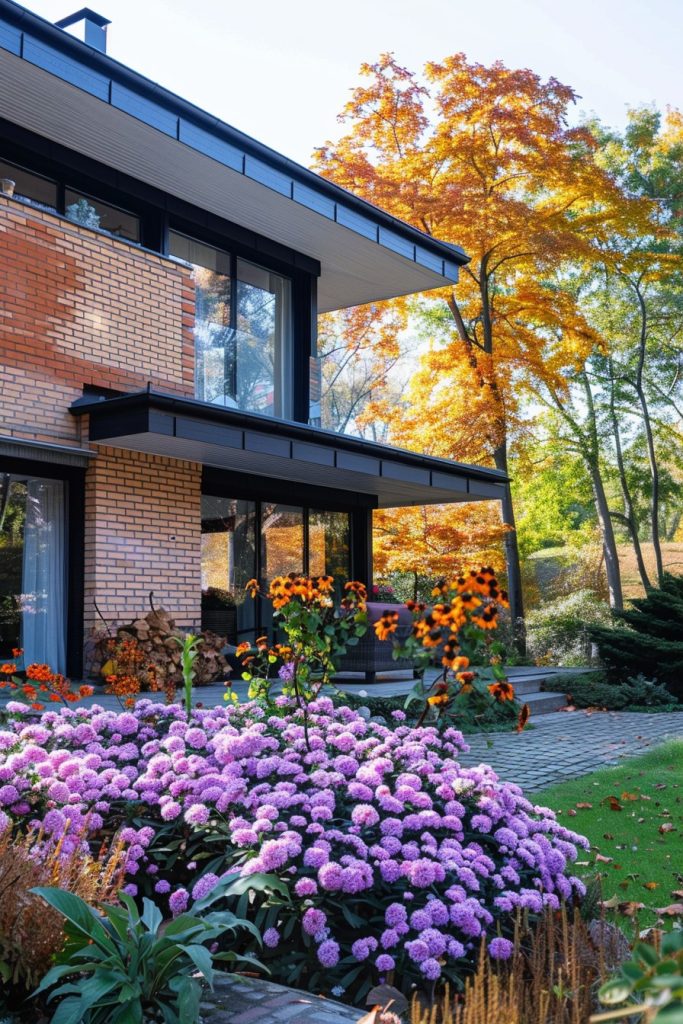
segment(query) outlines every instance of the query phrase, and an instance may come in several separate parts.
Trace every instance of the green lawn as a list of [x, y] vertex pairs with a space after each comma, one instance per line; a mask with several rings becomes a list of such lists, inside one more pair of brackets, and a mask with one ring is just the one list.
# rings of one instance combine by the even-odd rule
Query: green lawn
[[[535, 800], [556, 810], [566, 825], [588, 837], [591, 843], [590, 853], [580, 855], [576, 871], [587, 881], [599, 874], [604, 901], [613, 906], [622, 926], [629, 933], [651, 926], [660, 919], [666, 926], [681, 918], [680, 910], [683, 905], [683, 741], [672, 741], [654, 749], [642, 757], [630, 759], [617, 767], [605, 769], [572, 781], [552, 786], [533, 796]], [[669, 913], [661, 913], [661, 908], [673, 908]], [[674, 904], [679, 904], [679, 913], [674, 913]]]

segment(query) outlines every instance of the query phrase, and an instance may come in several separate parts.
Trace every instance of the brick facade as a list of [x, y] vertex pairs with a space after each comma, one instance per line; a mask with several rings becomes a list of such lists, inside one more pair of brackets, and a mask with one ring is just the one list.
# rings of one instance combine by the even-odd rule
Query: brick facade
[[72, 445], [80, 443], [78, 422], [67, 412], [70, 404], [81, 395], [84, 384], [125, 391], [140, 390], [150, 381], [159, 389], [189, 395], [194, 394], [194, 289], [189, 270], [167, 259], [5, 197], [0, 199], [0, 434]]
[[0, 197], [0, 436], [95, 448], [85, 479], [84, 620], [86, 637], [97, 622], [94, 601], [109, 622], [123, 621], [147, 612], [149, 591], [154, 591], [155, 603], [171, 612], [181, 627], [200, 624], [200, 511], [201, 467], [196, 464], [119, 449], [88, 445], [86, 416], [77, 420], [67, 411], [88, 384], [127, 392], [142, 389], [151, 381], [158, 389], [190, 396], [194, 395], [194, 287], [188, 269], [170, 260], [5, 197]]
[[148, 594], [153, 590], [155, 605], [167, 609], [180, 625], [188, 628], [199, 626], [201, 582], [200, 561], [201, 540], [200, 527], [201, 465], [148, 454], [98, 446], [98, 453], [86, 475], [85, 580], [85, 616], [86, 634], [97, 622], [94, 600], [108, 623], [122, 621], [149, 612]]

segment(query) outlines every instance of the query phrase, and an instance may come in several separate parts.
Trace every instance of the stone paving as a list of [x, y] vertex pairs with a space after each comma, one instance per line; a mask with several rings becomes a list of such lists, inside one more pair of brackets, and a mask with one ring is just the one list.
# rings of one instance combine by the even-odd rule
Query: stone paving
[[363, 1011], [354, 1009], [338, 1002], [257, 979], [225, 975], [217, 978], [213, 994], [207, 994], [201, 1008], [204, 1024], [356, 1024], [363, 1015]]
[[639, 755], [666, 739], [683, 738], [683, 712], [659, 713], [574, 711], [550, 713], [531, 720], [535, 726], [522, 734], [506, 733], [481, 734], [465, 737], [471, 751], [459, 757], [462, 763], [469, 766], [484, 762], [491, 765], [501, 778], [517, 783], [526, 790], [535, 791], [554, 783], [586, 774], [603, 767], [615, 764], [622, 758]]

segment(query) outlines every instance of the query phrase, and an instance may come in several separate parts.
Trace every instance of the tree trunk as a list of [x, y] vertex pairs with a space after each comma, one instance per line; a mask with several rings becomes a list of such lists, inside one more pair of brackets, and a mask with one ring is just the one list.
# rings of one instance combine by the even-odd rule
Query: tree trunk
[[652, 587], [645, 565], [640, 543], [637, 519], [626, 474], [621, 441], [619, 423], [615, 406], [615, 384], [612, 359], [610, 357], [609, 363], [610, 385], [610, 416], [614, 438], [617, 463], [624, 508], [624, 518], [627, 524], [631, 538], [641, 581], [646, 591]]
[[620, 573], [620, 569], [614, 532], [607, 499], [597, 459], [586, 457], [585, 461], [590, 475], [598, 521], [601, 533], [610, 605], [611, 609], [621, 609], [623, 605], [623, 598]]
[[[520, 560], [513, 502], [509, 483], [506, 483], [502, 504], [502, 516], [504, 523], [510, 527], [505, 536], [505, 556], [511, 616], [516, 647], [523, 656], [526, 652], [526, 633], [524, 619], [524, 606]], [[508, 474], [507, 438], [494, 451], [494, 461], [496, 468]]]
[[642, 410], [651, 480], [651, 499], [650, 503], [651, 525], [651, 535], [655, 559], [658, 582], [662, 586], [664, 575], [659, 526], [659, 507], [660, 503], [659, 486], [659, 473], [649, 408], [643, 385], [643, 378], [646, 353], [648, 325], [646, 304], [639, 283], [633, 285], [639, 302], [641, 318], [641, 326], [638, 349], [638, 361], [634, 385]]

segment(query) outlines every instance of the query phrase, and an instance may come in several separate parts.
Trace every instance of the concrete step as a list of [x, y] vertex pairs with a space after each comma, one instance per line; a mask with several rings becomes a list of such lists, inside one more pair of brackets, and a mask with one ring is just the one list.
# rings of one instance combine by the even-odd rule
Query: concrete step
[[549, 713], [557, 711], [560, 708], [566, 706], [566, 698], [563, 693], [551, 692], [543, 692], [539, 693], [533, 693], [520, 697], [521, 702], [528, 704], [531, 712], [531, 717]]

